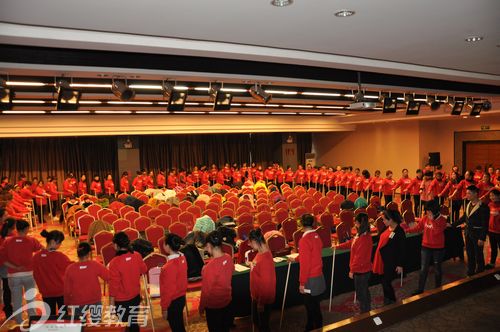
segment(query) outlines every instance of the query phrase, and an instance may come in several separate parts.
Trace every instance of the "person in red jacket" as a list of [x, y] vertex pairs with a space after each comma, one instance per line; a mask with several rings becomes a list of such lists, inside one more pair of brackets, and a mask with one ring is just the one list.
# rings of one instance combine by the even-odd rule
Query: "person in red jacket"
[[104, 183], [104, 191], [106, 195], [110, 196], [114, 196], [115, 194], [115, 185], [111, 174], [107, 174], [106, 177], [106, 179]]
[[500, 248], [500, 189], [493, 189], [490, 193], [490, 199], [491, 201], [489, 205], [490, 211], [489, 226], [489, 230], [488, 237], [489, 235], [491, 254], [490, 259], [490, 263], [485, 266], [486, 269], [490, 269], [495, 267], [498, 251]]
[[[44, 247], [34, 238], [27, 235], [30, 228], [30, 224], [23, 220], [17, 220], [16, 223], [17, 236], [7, 238], [0, 249], [0, 261], [4, 263], [8, 268], [9, 287], [12, 293], [13, 310], [17, 324], [21, 324], [23, 322], [21, 309], [23, 300], [23, 293], [31, 289], [35, 289], [35, 283], [33, 277], [33, 254]], [[34, 308], [28, 310], [30, 316], [36, 315]], [[27, 299], [27, 301], [32, 302], [33, 298]]]
[[300, 185], [304, 185], [306, 182], [306, 171], [304, 170], [302, 165], [299, 165], [294, 175], [295, 183], [295, 184]]
[[475, 170], [473, 177], [473, 179], [476, 185], [482, 180], [484, 174], [482, 166], [478, 165]]
[[160, 189], [162, 189], [166, 187], [166, 179], [164, 171], [162, 171], [160, 170], [157, 175], [156, 179], [157, 187]]
[[4, 175], [1, 179], [0, 183], [0, 187], [4, 189], [10, 186], [9, 181], [9, 177], [5, 176]]
[[162, 268], [160, 274], [160, 286], [161, 308], [165, 318], [168, 320], [172, 332], [185, 332], [183, 317], [183, 311], [186, 304], [187, 278], [187, 261], [183, 254], [179, 252], [180, 247], [185, 243], [182, 238], [175, 234], [169, 233], [165, 238], [164, 247], [165, 251], [168, 255], [168, 259], [166, 263]]
[[84, 174], [82, 174], [79, 181], [78, 186], [78, 195], [80, 196], [88, 194], [87, 186], [87, 182], [86, 175]]
[[50, 204], [51, 204], [52, 218], [55, 218], [59, 209], [59, 193], [57, 187], [56, 179], [52, 176], [48, 176], [47, 178], [47, 182], [45, 186], [46, 191], [49, 196]]
[[446, 185], [446, 182], [443, 177], [443, 173], [439, 171], [435, 172], [435, 177], [432, 181], [429, 187], [429, 191], [432, 193], [433, 199], [437, 201], [440, 205], [444, 203], [444, 200], [438, 195], [442, 192]]
[[143, 176], [144, 185], [146, 189], [150, 189], [154, 188], [154, 173], [155, 172], [151, 171], [146, 175], [145, 172]]
[[68, 266], [65, 272], [64, 279], [64, 304], [69, 307], [74, 311], [74, 316], [85, 322], [88, 311], [90, 314], [90, 319], [92, 323], [96, 323], [100, 321], [102, 312], [101, 291], [101, 286], [99, 278], [107, 282], [109, 279], [109, 272], [107, 268], [100, 263], [91, 259], [92, 250], [91, 245], [87, 242], [80, 242], [77, 249], [78, 262], [73, 263]]
[[124, 171], [126, 172], [123, 172], [120, 180], [120, 191], [123, 193], [127, 193], [130, 191], [130, 187], [128, 175], [128, 172]]
[[68, 173], [66, 178], [63, 183], [63, 194], [66, 198], [70, 198], [75, 196], [77, 194], [77, 190], [75, 190], [76, 181], [72, 173]]
[[97, 175], [95, 175], [93, 180], [90, 186], [90, 193], [93, 194], [98, 197], [101, 195], [102, 191], [102, 185], [100, 179], [101, 178]]
[[50, 311], [50, 315], [56, 315], [64, 304], [64, 274], [68, 266], [72, 263], [66, 255], [57, 251], [64, 240], [64, 235], [61, 231], [55, 230], [49, 231], [43, 230], [40, 235], [45, 238], [47, 243], [47, 247], [37, 252], [33, 257], [33, 275], [44, 302], [49, 305]]
[[380, 177], [381, 172], [379, 171], [381, 170], [376, 170], [373, 177], [371, 178], [369, 186], [371, 191], [371, 196], [377, 196], [381, 199], [381, 192], [384, 179]]
[[483, 178], [477, 185], [479, 189], [479, 196], [482, 201], [486, 204], [489, 204], [490, 202], [489, 194], [490, 192], [495, 186], [491, 181], [491, 177], [489, 173], [484, 173]]
[[267, 246], [266, 241], [260, 229], [250, 230], [249, 237], [250, 246], [258, 253], [250, 264], [251, 269], [250, 274], [250, 290], [252, 301], [252, 311], [253, 323], [259, 331], [265, 332], [270, 331], [269, 324], [269, 320], [271, 309], [271, 305], [275, 302], [276, 284], [276, 273], [272, 254]]
[[[443, 190], [439, 193], [438, 197], [443, 197], [444, 199], [447, 195], [451, 202], [450, 222], [454, 223], [454, 221], [458, 220], [461, 206], [462, 200], [460, 193], [456, 189], [459, 183], [458, 179], [459, 175], [455, 172], [450, 174], [450, 179], [447, 183]], [[456, 194], [452, 197], [453, 192]]]
[[350, 268], [349, 277], [354, 280], [355, 291], [357, 299], [360, 303], [361, 313], [369, 312], [371, 309], [371, 297], [369, 289], [369, 282], [372, 269], [371, 256], [373, 245], [368, 215], [365, 213], [360, 213], [356, 216], [354, 224], [357, 230], [356, 236], [351, 240], [338, 245], [337, 248], [342, 249], [351, 249], [350, 256]]
[[211, 332], [229, 332], [232, 322], [232, 316], [230, 307], [232, 290], [231, 283], [234, 266], [233, 260], [229, 254], [222, 252], [223, 236], [217, 231], [213, 231], [207, 235], [205, 249], [212, 258], [202, 269], [202, 285], [199, 312], [201, 316], [205, 311], [208, 329]]
[[394, 190], [398, 189], [396, 188], [402, 188], [400, 189], [401, 195], [401, 200], [410, 199], [411, 199], [410, 186], [413, 180], [409, 178], [409, 172], [406, 168], [402, 170], [402, 176], [396, 183]]
[[[19, 188], [23, 188], [24, 186], [24, 184], [27, 180], [27, 178], [25, 174], [20, 174], [18, 178], [18, 180], [17, 184]], [[493, 173], [490, 174], [493, 175]]]
[[421, 208], [420, 187], [423, 180], [423, 172], [421, 169], [417, 169], [416, 172], [416, 176], [411, 182], [408, 189], [410, 193], [413, 198], [414, 212], [415, 217], [419, 217], [421, 213]]
[[120, 320], [127, 323], [130, 332], [139, 332], [139, 326], [137, 321], [137, 317], [130, 315], [135, 311], [137, 311], [141, 301], [140, 291], [141, 287], [141, 275], [147, 273], [147, 267], [139, 253], [135, 252], [131, 249], [129, 237], [123, 232], [119, 232], [114, 235], [113, 240], [114, 245], [117, 252], [115, 257], [110, 261], [109, 266], [110, 275], [109, 282], [109, 287], [110, 305], [116, 307], [116, 311]]
[[389, 171], [386, 171], [386, 178], [383, 179], [381, 186], [381, 190], [384, 196], [385, 205], [393, 201], [394, 187], [396, 186], [396, 182], [393, 178], [393, 173], [391, 170], [387, 170]]
[[175, 170], [171, 170], [169, 173], [167, 180], [167, 185], [168, 189], [173, 189], [178, 186], [178, 179], [176, 175], [176, 171]]
[[144, 182], [142, 173], [139, 171], [136, 172], [136, 176], [133, 180], [132, 185], [135, 191], [143, 191], [144, 189]]
[[313, 227], [315, 222], [314, 217], [310, 214], [305, 214], [300, 218], [304, 233], [300, 241], [299, 254], [295, 259], [299, 264], [299, 292], [303, 294], [304, 302], [307, 314], [307, 321], [305, 330], [309, 331], [323, 327], [323, 320], [320, 305], [321, 296], [326, 289], [325, 280], [323, 275], [322, 252], [322, 242], [319, 236]]
[[[2, 286], [3, 310], [6, 318], [10, 317], [13, 312], [11, 291], [9, 285], [9, 281], [7, 272], [8, 268], [4, 263], [0, 267], [0, 275], [2, 279]], [[7, 218], [3, 223], [0, 232], [0, 249], [7, 238], [8, 237], [15, 235], [16, 221], [14, 218]], [[0, 210], [0, 218], [1, 216], [1, 212]]]
[[442, 280], [442, 270], [441, 265], [444, 258], [445, 250], [445, 239], [444, 232], [447, 226], [447, 221], [445, 217], [440, 214], [440, 206], [438, 202], [434, 200], [426, 203], [424, 209], [426, 214], [415, 227], [409, 229], [408, 232], [423, 232], [421, 252], [421, 269], [420, 269], [418, 286], [417, 290], [412, 294], [414, 295], [421, 294], [424, 290], [430, 264], [432, 260], [434, 265], [435, 283], [436, 288], [441, 286]]
[[35, 212], [38, 217], [38, 222], [43, 224], [44, 220], [44, 216], [46, 212], [47, 214], [48, 209], [47, 207], [48, 202], [47, 198], [51, 196], [46, 192], [43, 180], [39, 180], [38, 185], [35, 190], [36, 197], [35, 202], [35, 208], [36, 208]]

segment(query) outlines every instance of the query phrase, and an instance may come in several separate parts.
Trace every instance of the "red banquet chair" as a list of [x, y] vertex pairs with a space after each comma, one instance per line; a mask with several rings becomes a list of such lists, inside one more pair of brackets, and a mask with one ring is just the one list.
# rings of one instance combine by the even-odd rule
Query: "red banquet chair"
[[[249, 241], [250, 240], [246, 239], [239, 244], [238, 251], [237, 263], [241, 264], [245, 263], [246, 258], [245, 255], [247, 251], [250, 251], [249, 256], [253, 251], [250, 245], [249, 246]], [[254, 259], [252, 258], [256, 255], [256, 251], [254, 256], [253, 257], [249, 257], [249, 261], [251, 261]]]
[[169, 232], [177, 235], [181, 237], [181, 238], [185, 238], [188, 232], [185, 224], [178, 222], [176, 222], [169, 226]]
[[305, 199], [304, 199], [302, 203], [303, 207], [306, 209], [308, 213], [312, 213], [313, 211], [313, 207], [315, 203], [314, 199], [313, 199], [309, 197]]
[[340, 194], [336, 194], [333, 198], [333, 202], [334, 202], [340, 205], [345, 199], [345, 197], [344, 196]]
[[156, 225], [160, 226], [164, 229], [168, 229], [168, 228], [172, 223], [172, 219], [169, 215], [163, 214], [161, 214], [155, 218], [155, 221]]
[[113, 228], [115, 233], [120, 232], [130, 227], [130, 225], [131, 225], [129, 221], [124, 219], [117, 219], [113, 224]]
[[354, 225], [354, 212], [350, 210], [342, 210], [339, 215], [340, 221], [340, 222], [345, 224], [348, 226], [346, 227], [352, 228]]
[[162, 214], [167, 214], [167, 212], [171, 207], [171, 205], [167, 203], [160, 203], [157, 208], [161, 210]]
[[147, 218], [148, 214], [148, 210], [149, 211], [154, 208], [153, 207], [149, 205], [145, 204], [139, 207], [139, 214], [142, 216], [146, 216]]
[[404, 213], [406, 211], [411, 211], [413, 210], [412, 201], [408, 199], [406, 199], [401, 202], [401, 212]]
[[236, 232], [239, 239], [244, 240], [248, 239], [248, 238], [250, 231], [254, 229], [254, 228], [253, 224], [249, 223], [241, 223], [243, 224], [238, 224], [238, 226], [236, 228]]
[[110, 213], [112, 214], [107, 214], [102, 217], [102, 219], [103, 221], [112, 225], [114, 221], [118, 220], [119, 218], [116, 214]]
[[244, 214], [238, 216], [237, 220], [237, 224], [241, 224], [246, 223], [253, 224], [253, 217], [252, 215], [248, 213], [244, 213]]
[[316, 229], [316, 232], [319, 236], [323, 244], [323, 248], [326, 248], [331, 247], [332, 243], [331, 239], [331, 230], [323, 226], [321, 226]]
[[166, 264], [167, 260], [168, 260], [167, 256], [166, 256], [162, 254], [153, 252], [146, 256], [143, 260], [147, 267], [148, 271], [153, 268], [157, 267], [161, 267]]
[[144, 232], [150, 225], [151, 227], [151, 219], [147, 217], [143, 216], [141, 216], [134, 220], [134, 221], [132, 224], [135, 229], [140, 232]]
[[151, 219], [152, 220], [156, 219], [155, 218], [163, 213], [159, 208], [151, 208], [147, 213], [147, 217]]
[[126, 205], [121, 208], [120, 207], [119, 213], [121, 218], [122, 218], [129, 212], [134, 211], [134, 208], [132, 206]]
[[88, 239], [88, 233], [90, 226], [95, 220], [93, 216], [89, 215], [83, 215], [77, 219], [77, 227], [78, 225], [76, 232], [78, 241], [87, 241]]
[[131, 228], [127, 228], [122, 231], [126, 234], [131, 242], [141, 237], [140, 236], [139, 232], [135, 229]]
[[284, 221], [283, 220], [282, 227], [281, 232], [282, 232], [287, 242], [289, 242], [293, 241], [293, 234], [297, 231], [298, 227], [297, 222], [295, 219], [289, 218]]
[[331, 230], [333, 228], [334, 224], [334, 219], [333, 215], [327, 212], [325, 212], [320, 215], [320, 222], [322, 226], [326, 228]]
[[324, 209], [321, 204], [315, 204], [312, 209], [312, 213], [314, 216], [318, 216], [322, 214], [324, 211]]
[[192, 203], [189, 201], [183, 201], [179, 203], [179, 207], [182, 211], [186, 211], [191, 205], [192, 207]]
[[196, 219], [200, 217], [201, 217], [202, 213], [202, 209], [198, 206], [195, 205], [188, 207], [186, 211], [187, 212], [192, 213], [195, 218]]
[[319, 201], [319, 203], [325, 210], [327, 207], [332, 201], [331, 199], [325, 196], [326, 197], [322, 197]]
[[158, 240], [164, 236], [165, 232], [163, 227], [158, 225], [151, 225], [145, 229], [145, 235], [146, 239], [152, 243], [154, 247], [158, 247]]
[[340, 204], [334, 201], [333, 201], [329, 203], [326, 210], [330, 213], [334, 215], [338, 215], [340, 212]]
[[295, 218], [301, 218], [302, 216], [303, 215], [308, 213], [307, 209], [305, 207], [301, 206], [300, 206], [293, 211]]
[[124, 219], [128, 220], [132, 225], [133, 223], [136, 219], [140, 217], [140, 214], [138, 212], [134, 211], [129, 211], [124, 217]]
[[287, 242], [284, 236], [283, 236], [279, 234], [275, 234], [266, 240], [269, 247], [269, 249], [272, 253], [274, 257], [279, 256], [283, 256], [289, 254], [291, 248], [287, 248]]
[[184, 212], [180, 214], [178, 220], [179, 222], [184, 224], [189, 228], [187, 229], [192, 229], [194, 225], [195, 221], [194, 217], [191, 213], [187, 212]]
[[228, 216], [234, 218], [234, 210], [233, 210], [229, 208], [223, 208], [223, 209], [219, 211], [219, 216], [222, 217]]
[[93, 204], [89, 206], [88, 206], [87, 210], [90, 215], [92, 216], [96, 219], [98, 219], [98, 215], [97, 213], [103, 208], [99, 205], [97, 204]]
[[183, 211], [179, 208], [174, 206], [175, 207], [171, 207], [167, 212], [167, 216], [168, 214], [172, 219], [173, 222], [177, 222], [178, 221], [178, 217], [182, 212]]
[[194, 206], [196, 206], [200, 208], [202, 212], [203, 211], [204, 211], [206, 207], [207, 203], [205, 201], [201, 200], [197, 200], [194, 202]]
[[284, 201], [280, 201], [273, 205], [275, 206], [273, 207], [275, 211], [281, 209], [288, 210], [288, 206], [286, 202]]
[[399, 211], [399, 207], [397, 203], [393, 201], [391, 202], [390, 202], [386, 205], [386, 209], [388, 210]]
[[366, 211], [370, 219], [376, 220], [378, 216], [378, 210], [376, 206], [371, 204], [366, 208]]
[[386, 225], [384, 224], [383, 217], [381, 216], [376, 219], [376, 224], [377, 232], [379, 235], [383, 233], [386, 228]]
[[99, 256], [101, 254], [101, 250], [106, 244], [111, 243], [112, 243], [113, 237], [113, 233], [108, 231], [103, 230], [94, 235], [93, 239], [96, 253], [96, 256]]
[[262, 232], [262, 234], [264, 234], [270, 231], [273, 231], [277, 229], [276, 224], [275, 225], [272, 221], [268, 221], [263, 223], [260, 225], [260, 228]]
[[353, 192], [351, 193], [347, 196], [347, 200], [354, 202], [355, 202], [358, 197], [357, 193]]
[[271, 212], [267, 211], [262, 211], [256, 215], [256, 220], [259, 225], [261, 225], [267, 222], [272, 222], [272, 216]]
[[252, 208], [244, 205], [245, 206], [241, 206], [237, 209], [236, 214], [238, 216], [239, 216], [246, 213], [250, 213], [252, 212]]
[[212, 220], [212, 221], [216, 222], [218, 219], [218, 215], [217, 211], [216, 211], [209, 209], [204, 211], [203, 215], [209, 216]]
[[341, 222], [341, 223], [337, 225], [336, 229], [336, 233], [332, 234], [332, 236], [337, 242], [339, 244], [343, 243], [348, 240], [351, 236], [351, 228], [350, 226], [346, 224]]
[[116, 251], [113, 243], [112, 242], [105, 245], [101, 248], [101, 255], [103, 262], [103, 263], [106, 267], [112, 259], [116, 256]]
[[287, 209], [277, 209], [275, 213], [275, 219], [276, 223], [280, 224], [289, 217], [289, 213]]
[[304, 232], [302, 229], [299, 229], [293, 233], [293, 245], [296, 250], [298, 250], [299, 246], [300, 240], [303, 236]]
[[105, 215], [109, 214], [113, 214], [113, 211], [111, 209], [107, 208], [103, 208], [98, 211], [97, 212], [97, 217], [96, 219], [102, 220]]
[[227, 243], [223, 242], [221, 248], [224, 253], [226, 253], [232, 257], [230, 258], [234, 258], [234, 249], [232, 245]]

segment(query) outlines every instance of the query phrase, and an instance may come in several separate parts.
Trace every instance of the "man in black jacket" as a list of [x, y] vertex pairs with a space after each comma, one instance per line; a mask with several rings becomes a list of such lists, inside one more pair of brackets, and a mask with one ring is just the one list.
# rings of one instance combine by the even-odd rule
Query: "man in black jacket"
[[489, 208], [478, 198], [479, 190], [475, 185], [470, 185], [466, 191], [466, 197], [469, 203], [466, 207], [463, 216], [451, 226], [456, 227], [465, 223], [465, 237], [468, 266], [467, 275], [471, 276], [477, 273], [483, 272], [485, 266], [483, 250], [488, 230], [489, 212]]

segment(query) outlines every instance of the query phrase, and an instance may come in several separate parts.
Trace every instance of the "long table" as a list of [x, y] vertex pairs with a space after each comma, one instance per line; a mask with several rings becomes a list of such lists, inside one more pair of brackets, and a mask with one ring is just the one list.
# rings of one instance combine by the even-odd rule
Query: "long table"
[[[235, 317], [242, 317], [251, 315], [250, 278], [250, 274], [248, 270], [243, 272], [234, 272], [232, 280], [232, 309]], [[354, 291], [354, 286], [353, 281], [348, 277], [350, 254], [350, 250], [340, 250], [336, 250], [333, 292], [334, 296], [339, 294]], [[403, 268], [405, 273], [412, 272], [420, 269], [422, 234], [407, 234], [406, 239], [406, 260]], [[302, 304], [303, 300], [299, 290], [299, 263], [291, 263], [289, 280], [286, 301], [286, 307]], [[275, 309], [281, 309], [288, 266], [288, 262], [283, 262], [275, 263], [276, 273], [276, 300], [272, 307]], [[459, 256], [459, 232], [455, 229], [447, 229], [445, 232], [445, 246], [446, 250], [445, 259]], [[323, 272], [327, 285], [327, 289], [323, 295], [325, 299], [329, 298], [333, 252], [331, 248], [324, 248], [322, 252], [323, 268]], [[372, 276], [370, 283], [373, 285], [380, 282], [378, 277]], [[374, 237], [374, 244], [373, 253], [375, 252], [378, 238]]]

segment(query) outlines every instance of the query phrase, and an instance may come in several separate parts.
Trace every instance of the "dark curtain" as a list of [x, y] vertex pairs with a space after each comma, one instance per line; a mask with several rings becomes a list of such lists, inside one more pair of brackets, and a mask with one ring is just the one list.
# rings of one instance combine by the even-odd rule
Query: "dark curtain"
[[181, 135], [149, 135], [140, 137], [140, 160], [141, 168], [152, 170], [176, 168], [189, 168], [195, 165], [208, 165], [215, 164], [220, 168], [225, 162], [242, 164], [250, 162], [250, 153], [253, 161], [265, 165], [269, 162], [276, 161], [281, 162], [281, 134], [262, 134], [217, 134]]
[[9, 176], [11, 183], [16, 183], [19, 175], [24, 174], [30, 179], [36, 177], [46, 180], [47, 176], [56, 176], [59, 188], [61, 188], [67, 172], [73, 172], [78, 179], [81, 174], [86, 175], [89, 182], [94, 175], [99, 175], [103, 181], [106, 174], [112, 174], [114, 181], [118, 182], [117, 144], [115, 137], [62, 137], [60, 138], [26, 138], [0, 139], [0, 173], [4, 176]]
[[299, 166], [300, 165], [304, 165], [305, 161], [305, 155], [306, 153], [310, 153], [312, 149], [312, 134], [310, 133], [297, 133], [296, 135], [297, 151], [297, 157]]

